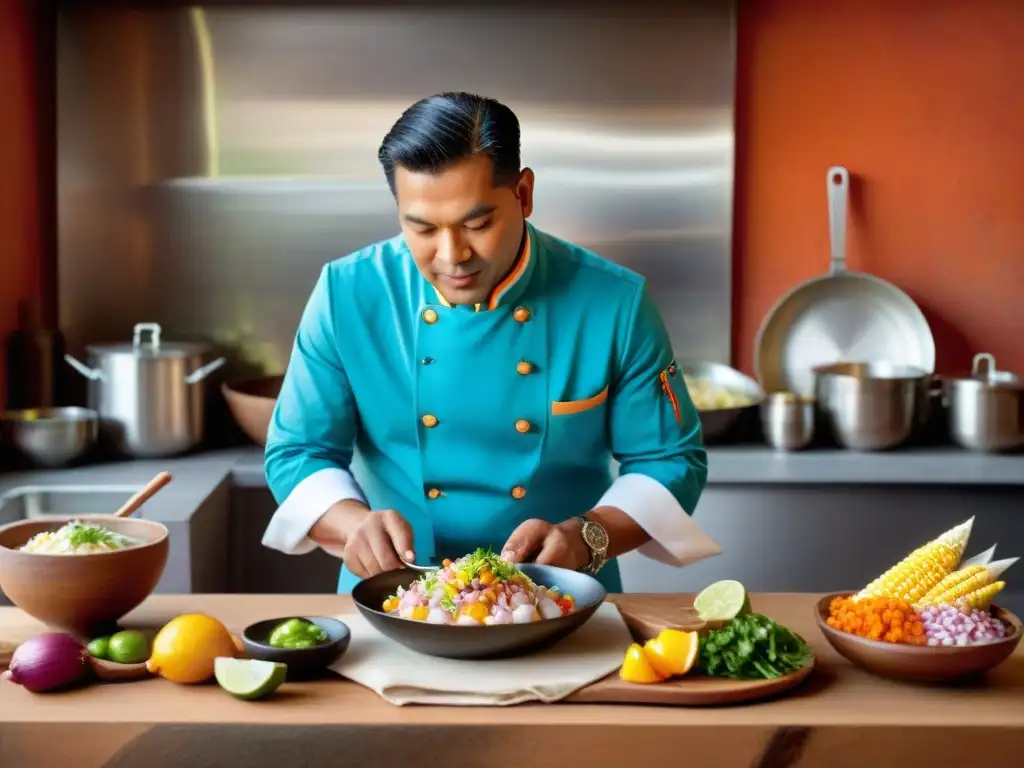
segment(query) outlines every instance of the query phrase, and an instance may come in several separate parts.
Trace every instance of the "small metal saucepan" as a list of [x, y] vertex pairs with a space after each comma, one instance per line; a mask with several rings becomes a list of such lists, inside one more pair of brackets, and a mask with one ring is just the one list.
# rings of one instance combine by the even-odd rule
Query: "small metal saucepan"
[[146, 458], [172, 456], [189, 450], [197, 445], [203, 438], [205, 397], [202, 381], [226, 362], [223, 356], [204, 364], [210, 345], [200, 343], [166, 343], [161, 340], [161, 326], [153, 322], [134, 325], [132, 342], [88, 346], [89, 366], [68, 355], [64, 356], [67, 362], [89, 380], [89, 406], [99, 413], [101, 440], [108, 447], [127, 455]]
[[910, 438], [915, 428], [923, 424], [927, 414], [931, 373], [921, 368], [880, 363], [848, 362], [814, 367], [816, 397], [825, 421], [840, 446], [859, 451], [884, 450], [898, 446]]
[[975, 356], [970, 377], [945, 377], [943, 395], [949, 410], [949, 426], [952, 439], [961, 447], [971, 450], [991, 452], [1014, 451], [1024, 448], [1024, 387], [1019, 376], [1010, 372], [997, 370], [995, 358], [991, 354], [983, 353]]
[[763, 432], [766, 442], [778, 451], [791, 451], [800, 450], [808, 446], [814, 438], [816, 416], [815, 399], [797, 395], [790, 392], [775, 392], [768, 395], [761, 405], [761, 416]]

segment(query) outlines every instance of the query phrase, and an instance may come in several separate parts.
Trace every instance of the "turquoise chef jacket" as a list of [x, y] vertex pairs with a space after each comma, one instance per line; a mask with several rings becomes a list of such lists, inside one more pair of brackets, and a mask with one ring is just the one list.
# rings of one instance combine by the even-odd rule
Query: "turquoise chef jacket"
[[[287, 552], [302, 553], [316, 547], [305, 535], [330, 505], [343, 498], [363, 498], [374, 509], [396, 509], [410, 522], [418, 560], [455, 558], [482, 546], [499, 551], [515, 528], [530, 517], [558, 523], [593, 509], [612, 487], [611, 457], [620, 462], [619, 481], [629, 475], [662, 495], [662, 518], [692, 514], [706, 482], [707, 467], [699, 419], [676, 365], [664, 323], [640, 275], [528, 225], [524, 246], [511, 273], [481, 306], [452, 306], [419, 274], [402, 236], [372, 245], [325, 266], [303, 314], [268, 436], [264, 463], [269, 486], [280, 506], [263, 542]], [[672, 520], [650, 520], [650, 505], [640, 499], [633, 517], [650, 532], [671, 529]], [[597, 576], [610, 592], [621, 591], [618, 564], [611, 560]], [[349, 592], [359, 579], [342, 567], [338, 592]]]

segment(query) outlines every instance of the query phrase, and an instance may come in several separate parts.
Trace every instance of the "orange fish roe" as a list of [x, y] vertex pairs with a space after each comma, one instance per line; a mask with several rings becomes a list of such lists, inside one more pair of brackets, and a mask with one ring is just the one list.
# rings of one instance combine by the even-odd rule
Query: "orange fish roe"
[[849, 598], [834, 598], [830, 604], [827, 624], [836, 629], [870, 639], [898, 644], [925, 645], [927, 641], [925, 628], [921, 619], [908, 602], [898, 599], [877, 597], [879, 598], [863, 598], [855, 602]]

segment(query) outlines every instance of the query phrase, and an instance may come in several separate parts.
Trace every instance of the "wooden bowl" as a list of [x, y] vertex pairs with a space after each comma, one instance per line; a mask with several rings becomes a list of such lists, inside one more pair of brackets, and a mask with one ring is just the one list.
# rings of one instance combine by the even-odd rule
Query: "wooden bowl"
[[[100, 516], [53, 516], [16, 522], [0, 527], [0, 588], [16, 606], [56, 631], [68, 632], [85, 640], [110, 631], [119, 619], [135, 608], [152, 593], [162, 575], [168, 556], [168, 529], [156, 521]], [[54, 555], [20, 551], [20, 547], [38, 533], [57, 529], [73, 519], [100, 524], [111, 530], [144, 541], [142, 545], [117, 551], [77, 555]]]
[[995, 641], [967, 647], [917, 646], [889, 643], [864, 638], [835, 629], [826, 623], [829, 613], [829, 604], [835, 597], [848, 597], [854, 593], [846, 592], [826, 596], [818, 602], [815, 611], [815, 618], [819, 628], [829, 643], [838, 653], [856, 666], [883, 677], [917, 683], [939, 683], [950, 682], [985, 673], [1002, 663], [1014, 652], [1024, 633], [1020, 619], [1010, 612], [993, 605], [991, 609], [992, 614], [1006, 624], [1008, 631], [1005, 637]]
[[260, 446], [264, 447], [271, 418], [283, 381], [283, 375], [279, 375], [230, 384], [222, 384], [221, 390], [233, 418], [246, 435]]

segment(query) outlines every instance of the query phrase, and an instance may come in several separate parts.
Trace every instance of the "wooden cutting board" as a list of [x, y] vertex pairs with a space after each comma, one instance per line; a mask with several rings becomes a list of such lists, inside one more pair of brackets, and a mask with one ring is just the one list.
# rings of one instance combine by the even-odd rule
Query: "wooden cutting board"
[[[709, 677], [693, 671], [682, 678], [649, 685], [630, 683], [621, 680], [617, 671], [603, 679], [572, 694], [564, 701], [571, 703], [652, 704], [686, 706], [716, 706], [764, 700], [778, 695], [800, 684], [812, 672], [813, 658], [811, 663], [797, 671], [778, 679], [743, 681]], [[652, 595], [621, 600], [612, 597], [635, 639], [641, 642], [656, 636], [662, 629], [669, 628], [705, 632], [710, 628], [699, 619], [693, 608], [677, 595]]]
[[9, 665], [13, 652], [19, 644], [32, 637], [46, 631], [45, 626], [26, 617], [26, 623], [0, 627], [0, 671]]

